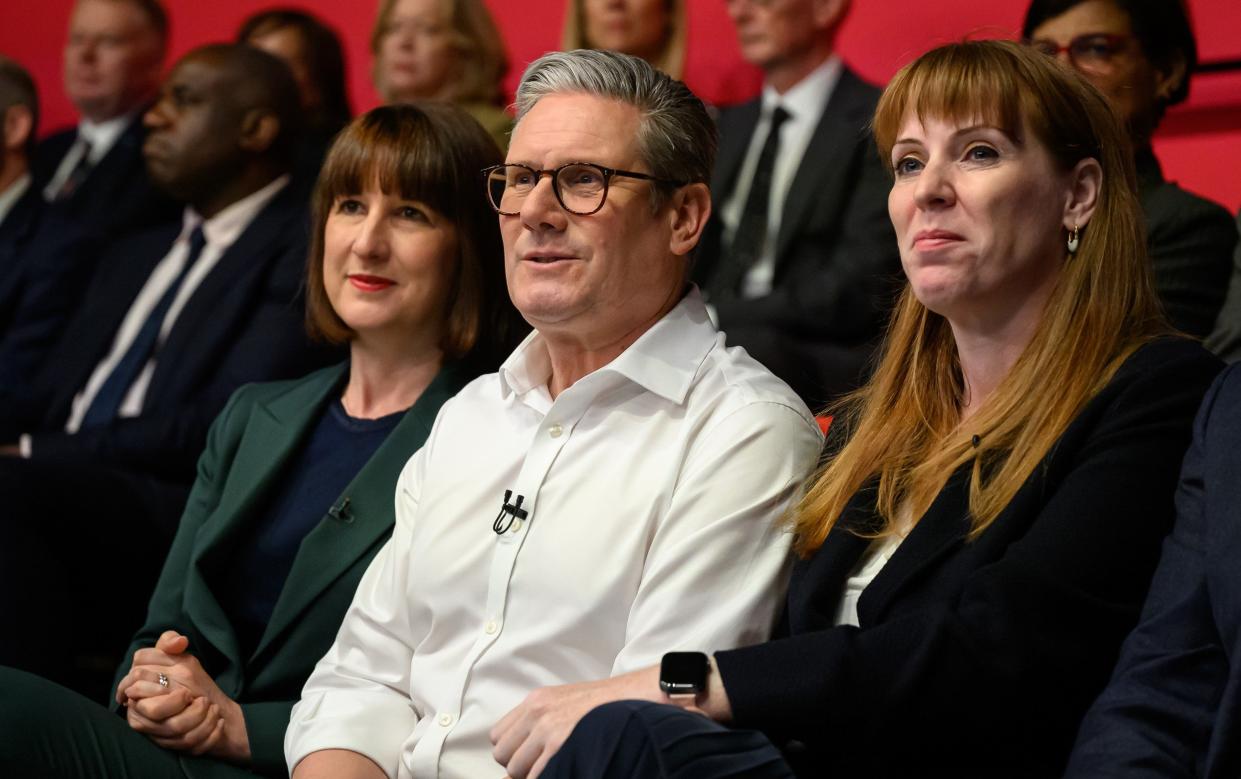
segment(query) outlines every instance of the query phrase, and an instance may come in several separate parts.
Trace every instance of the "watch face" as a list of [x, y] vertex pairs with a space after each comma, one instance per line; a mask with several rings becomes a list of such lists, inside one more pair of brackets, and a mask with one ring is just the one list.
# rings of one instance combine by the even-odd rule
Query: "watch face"
[[706, 679], [709, 666], [707, 656], [700, 652], [672, 652], [664, 655], [661, 665], [660, 682], [662, 690], [671, 693], [688, 693], [702, 691], [706, 685]]

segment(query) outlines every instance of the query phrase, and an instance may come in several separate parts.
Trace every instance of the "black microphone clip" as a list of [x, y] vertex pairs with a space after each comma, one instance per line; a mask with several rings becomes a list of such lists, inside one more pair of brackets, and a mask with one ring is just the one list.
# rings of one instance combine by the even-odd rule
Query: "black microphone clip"
[[[498, 535], [502, 535], [507, 532], [516, 520], [523, 520], [527, 518], [529, 512], [521, 507], [525, 497], [521, 495], [517, 495], [515, 503], [508, 503], [513, 494], [513, 490], [505, 490], [502, 506], [493, 523], [493, 531]], [[504, 518], [508, 515], [507, 522]]]
[[351, 502], [349, 496], [342, 496], [328, 509], [328, 515], [334, 519], [348, 523], [354, 520], [349, 508]]

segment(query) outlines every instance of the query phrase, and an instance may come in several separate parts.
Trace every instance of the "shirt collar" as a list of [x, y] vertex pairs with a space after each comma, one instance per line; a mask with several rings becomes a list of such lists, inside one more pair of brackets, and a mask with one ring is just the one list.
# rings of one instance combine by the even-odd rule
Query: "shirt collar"
[[130, 112], [101, 122], [94, 122], [85, 118], [81, 119], [78, 126], [78, 136], [90, 144], [90, 163], [97, 163], [111, 148], [120, 136], [135, 118], [135, 113]]
[[291, 180], [287, 174], [278, 178], [256, 191], [231, 204], [209, 219], [205, 220], [192, 208], [187, 206], [183, 216], [182, 236], [188, 236], [197, 225], [202, 224], [205, 241], [211, 245], [228, 246], [237, 240], [245, 229], [268, 203]]
[[0, 224], [2, 224], [16, 203], [30, 186], [31, 180], [29, 173], [25, 173], [2, 192], [0, 192]]
[[[692, 287], [676, 306], [610, 363], [590, 375], [611, 374], [625, 378], [678, 405], [684, 402], [700, 365], [716, 342], [718, 333], [708, 316], [706, 307], [697, 287]], [[545, 341], [537, 331], [529, 335], [499, 369], [501, 395], [505, 398], [514, 393], [521, 395], [546, 384], [551, 377], [551, 364]]]
[[816, 122], [824, 111], [843, 69], [843, 63], [838, 55], [833, 54], [795, 85], [781, 96], [770, 83], [764, 84], [762, 95], [762, 110], [764, 116], [769, 116], [777, 105], [786, 109], [792, 118]]

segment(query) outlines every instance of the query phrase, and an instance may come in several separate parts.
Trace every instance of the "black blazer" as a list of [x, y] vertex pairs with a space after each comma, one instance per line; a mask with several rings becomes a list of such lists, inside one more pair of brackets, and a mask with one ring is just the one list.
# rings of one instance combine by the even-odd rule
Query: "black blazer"
[[0, 223], [0, 339], [9, 328], [22, 296], [22, 290], [29, 282], [30, 270], [23, 265], [23, 248], [36, 231], [43, 208], [43, 201], [37, 188], [32, 182]]
[[1241, 424], [1241, 365], [1222, 374], [1208, 393], [1196, 420], [1193, 443], [1186, 457], [1177, 496], [1177, 521], [1169, 536], [1138, 627], [1126, 641], [1112, 681], [1085, 718], [1068, 772], [1068, 777], [1191, 778], [1231, 779], [1241, 775], [1241, 580]]
[[[1207, 347], [1228, 362], [1236, 362], [1241, 359], [1241, 242], [1239, 242], [1233, 258], [1233, 263], [1227, 293], [1212, 332], [1205, 342]], [[1241, 213], [1239, 213], [1236, 224], [1237, 232], [1241, 234]]]
[[233, 391], [244, 383], [298, 376], [333, 356], [311, 346], [303, 330], [303, 304], [299, 294], [304, 274], [307, 232], [304, 191], [289, 185], [269, 202], [198, 286], [178, 316], [159, 353], [142, 414], [69, 435], [62, 431], [74, 398], [111, 347], [120, 324], [150, 274], [177, 237], [181, 227], [179, 221], [128, 236], [107, 247], [82, 304], [34, 381], [0, 404], [0, 438], [13, 439], [19, 433], [32, 433], [34, 458], [68, 462], [90, 462], [125, 466], [187, 483], [193, 479], [194, 460], [204, 445], [208, 428]]
[[[107, 153], [96, 165], [79, 188], [63, 202], [56, 203], [53, 208], [89, 232], [99, 231], [111, 235], [139, 227], [157, 224], [175, 215], [180, 210], [176, 202], [156, 188], [147, 174], [142, 148], [147, 133], [142, 121], [144, 111], [140, 109]], [[54, 175], [61, 161], [76, 141], [79, 133], [75, 127], [49, 135], [37, 145], [32, 161], [32, 176], [35, 188], [41, 192]]]
[[833, 627], [834, 612], [846, 579], [870, 543], [848, 529], [867, 526], [874, 517], [873, 489], [856, 495], [818, 553], [795, 564], [784, 627], [770, 643], [716, 654], [718, 665], [738, 726], [763, 728], [778, 746], [794, 741], [789, 758], [801, 776], [1055, 776], [1063, 769], [1080, 717], [1105, 683], [1122, 640], [1135, 621], [1158, 557], [1159, 542], [1172, 523], [1174, 488], [1196, 407], [1221, 364], [1195, 343], [1165, 339], [1139, 349], [1083, 409], [995, 522], [974, 542], [966, 542], [969, 465], [956, 474], [861, 596], [858, 606], [860, 627]]
[[1212, 331], [1225, 300], [1233, 265], [1233, 251], [1239, 238], [1232, 217], [1222, 206], [1187, 192], [1175, 184], [1164, 179], [1159, 162], [1148, 148], [1136, 155], [1140, 200], [1146, 220], [1148, 252], [1150, 256], [1156, 291], [1173, 326], [1195, 337], [1204, 338]]
[[[789, 189], [777, 236], [772, 293], [759, 299], [743, 300], [719, 286], [722, 254], [722, 225], [718, 213], [709, 221], [696, 257], [693, 278], [705, 290], [731, 343], [739, 344], [788, 383], [812, 406], [858, 385], [901, 278], [898, 249], [887, 211], [887, 194], [891, 182], [879, 160], [868, 128], [880, 91], [844, 68]], [[761, 116], [760, 99], [724, 112], [719, 119], [720, 143], [712, 184], [718, 208], [733, 189], [750, 141]]]

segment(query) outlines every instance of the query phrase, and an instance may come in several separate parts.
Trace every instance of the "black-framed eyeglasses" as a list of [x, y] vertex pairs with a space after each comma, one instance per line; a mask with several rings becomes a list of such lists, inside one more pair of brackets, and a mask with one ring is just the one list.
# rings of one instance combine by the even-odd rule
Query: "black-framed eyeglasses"
[[1090, 33], [1075, 37], [1065, 46], [1048, 39], [1028, 39], [1026, 43], [1042, 53], [1054, 58], [1063, 53], [1067, 53], [1072, 64], [1080, 70], [1097, 73], [1105, 73], [1111, 70], [1117, 57], [1129, 50], [1134, 40], [1132, 35], [1100, 33]]
[[647, 174], [610, 168], [593, 163], [573, 162], [551, 169], [537, 169], [521, 164], [500, 164], [482, 170], [491, 204], [500, 215], [517, 216], [525, 199], [535, 188], [543, 175], [550, 175], [554, 194], [561, 206], [567, 211], [576, 215], [590, 215], [599, 211], [606, 201], [610, 180], [614, 177], [632, 178], [675, 187], [683, 186], [683, 183], [663, 179]]

